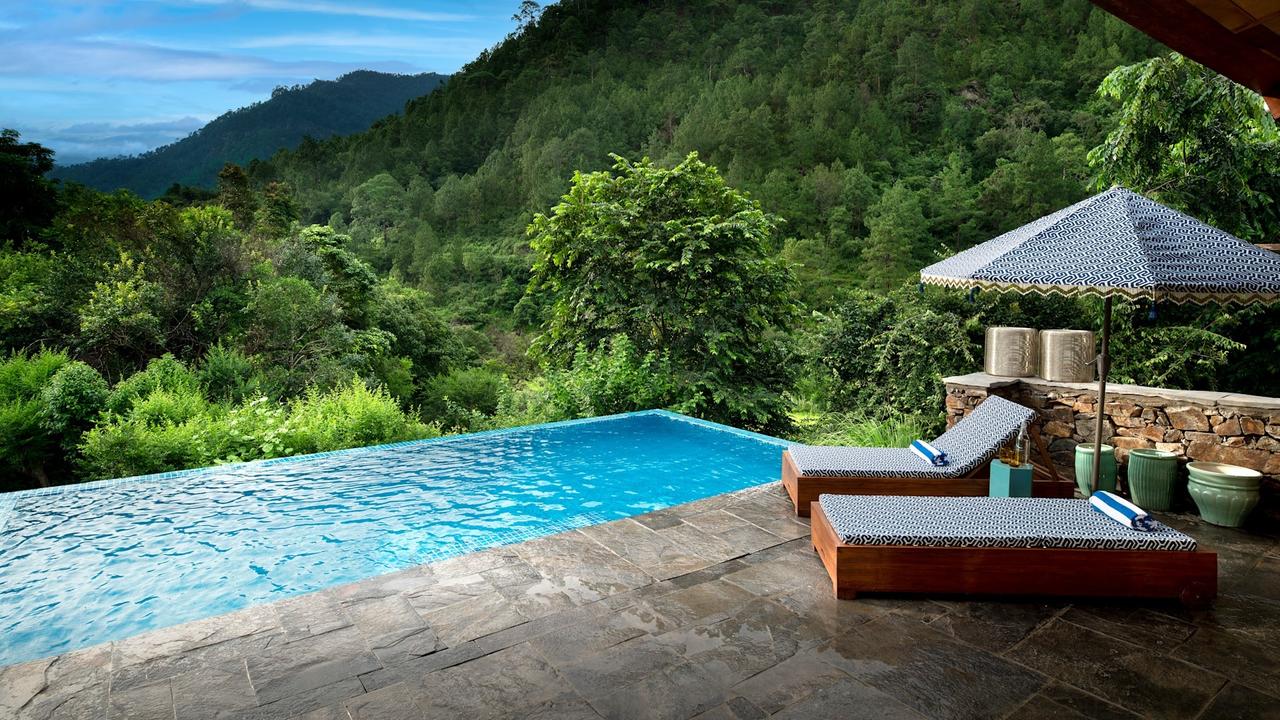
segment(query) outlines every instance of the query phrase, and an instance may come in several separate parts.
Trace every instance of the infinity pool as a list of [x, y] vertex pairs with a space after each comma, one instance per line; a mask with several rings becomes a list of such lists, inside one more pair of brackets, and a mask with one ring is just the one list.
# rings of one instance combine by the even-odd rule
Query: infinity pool
[[662, 411], [638, 413], [146, 477], [0, 495], [0, 665], [42, 657], [475, 550], [637, 514], [778, 479], [783, 441]]

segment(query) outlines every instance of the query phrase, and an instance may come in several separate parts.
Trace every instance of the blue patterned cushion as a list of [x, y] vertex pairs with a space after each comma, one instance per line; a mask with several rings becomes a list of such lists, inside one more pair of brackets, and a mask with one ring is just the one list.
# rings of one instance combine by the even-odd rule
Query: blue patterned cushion
[[1000, 446], [1019, 431], [1023, 424], [1032, 422], [1036, 412], [998, 396], [990, 396], [931, 444], [948, 455], [949, 464], [945, 466], [932, 466], [906, 448], [870, 448], [793, 445], [787, 448], [801, 476], [842, 477], [893, 477], [938, 478], [961, 477], [993, 458]]
[[982, 498], [820, 495], [819, 502], [834, 531], [845, 544], [944, 547], [1033, 547], [1194, 551], [1197, 546], [1193, 538], [1159, 523], [1154, 532], [1140, 532], [1126, 527], [1092, 510], [1087, 500], [1026, 498]]

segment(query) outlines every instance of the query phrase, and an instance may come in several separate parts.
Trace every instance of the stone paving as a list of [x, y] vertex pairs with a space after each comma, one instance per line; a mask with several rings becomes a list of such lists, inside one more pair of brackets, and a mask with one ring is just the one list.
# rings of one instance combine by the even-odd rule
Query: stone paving
[[809, 543], [807, 524], [794, 520], [781, 490], [772, 484], [628, 519], [464, 556], [0, 670], [0, 718], [302, 718], [320, 720], [472, 718], [797, 718], [1280, 718], [1280, 546], [1275, 538], [1221, 530], [1180, 515], [1165, 519], [1221, 551], [1221, 596], [1213, 610], [1193, 613], [1160, 604], [975, 602], [952, 599], [865, 598], [838, 602]]

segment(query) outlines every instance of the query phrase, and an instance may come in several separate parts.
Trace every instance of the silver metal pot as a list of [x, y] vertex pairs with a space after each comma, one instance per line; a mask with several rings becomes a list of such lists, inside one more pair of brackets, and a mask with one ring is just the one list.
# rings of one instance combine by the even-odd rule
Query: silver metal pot
[[1006, 377], [1032, 377], [1038, 369], [1040, 347], [1037, 330], [1031, 328], [1011, 327], [988, 327], [985, 333], [984, 356], [984, 371], [990, 375]]
[[1093, 332], [1084, 330], [1055, 329], [1041, 331], [1040, 336], [1040, 365], [1039, 376], [1047, 380], [1065, 382], [1093, 382], [1095, 377], [1097, 351]]

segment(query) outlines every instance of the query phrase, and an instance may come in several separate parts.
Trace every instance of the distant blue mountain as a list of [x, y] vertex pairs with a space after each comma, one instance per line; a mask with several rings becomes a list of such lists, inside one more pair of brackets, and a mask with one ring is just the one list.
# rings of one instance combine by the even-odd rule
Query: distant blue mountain
[[378, 119], [402, 111], [407, 101], [430, 93], [449, 77], [434, 73], [403, 75], [357, 70], [332, 81], [318, 80], [304, 86], [276, 88], [270, 99], [223, 114], [186, 138], [138, 156], [104, 158], [80, 164], [56, 167], [51, 176], [108, 191], [125, 187], [147, 198], [159, 196], [174, 183], [208, 187], [215, 185], [218, 171], [228, 162], [244, 164], [255, 158], [265, 159], [281, 148], [293, 149], [307, 136], [319, 139], [365, 131]]

